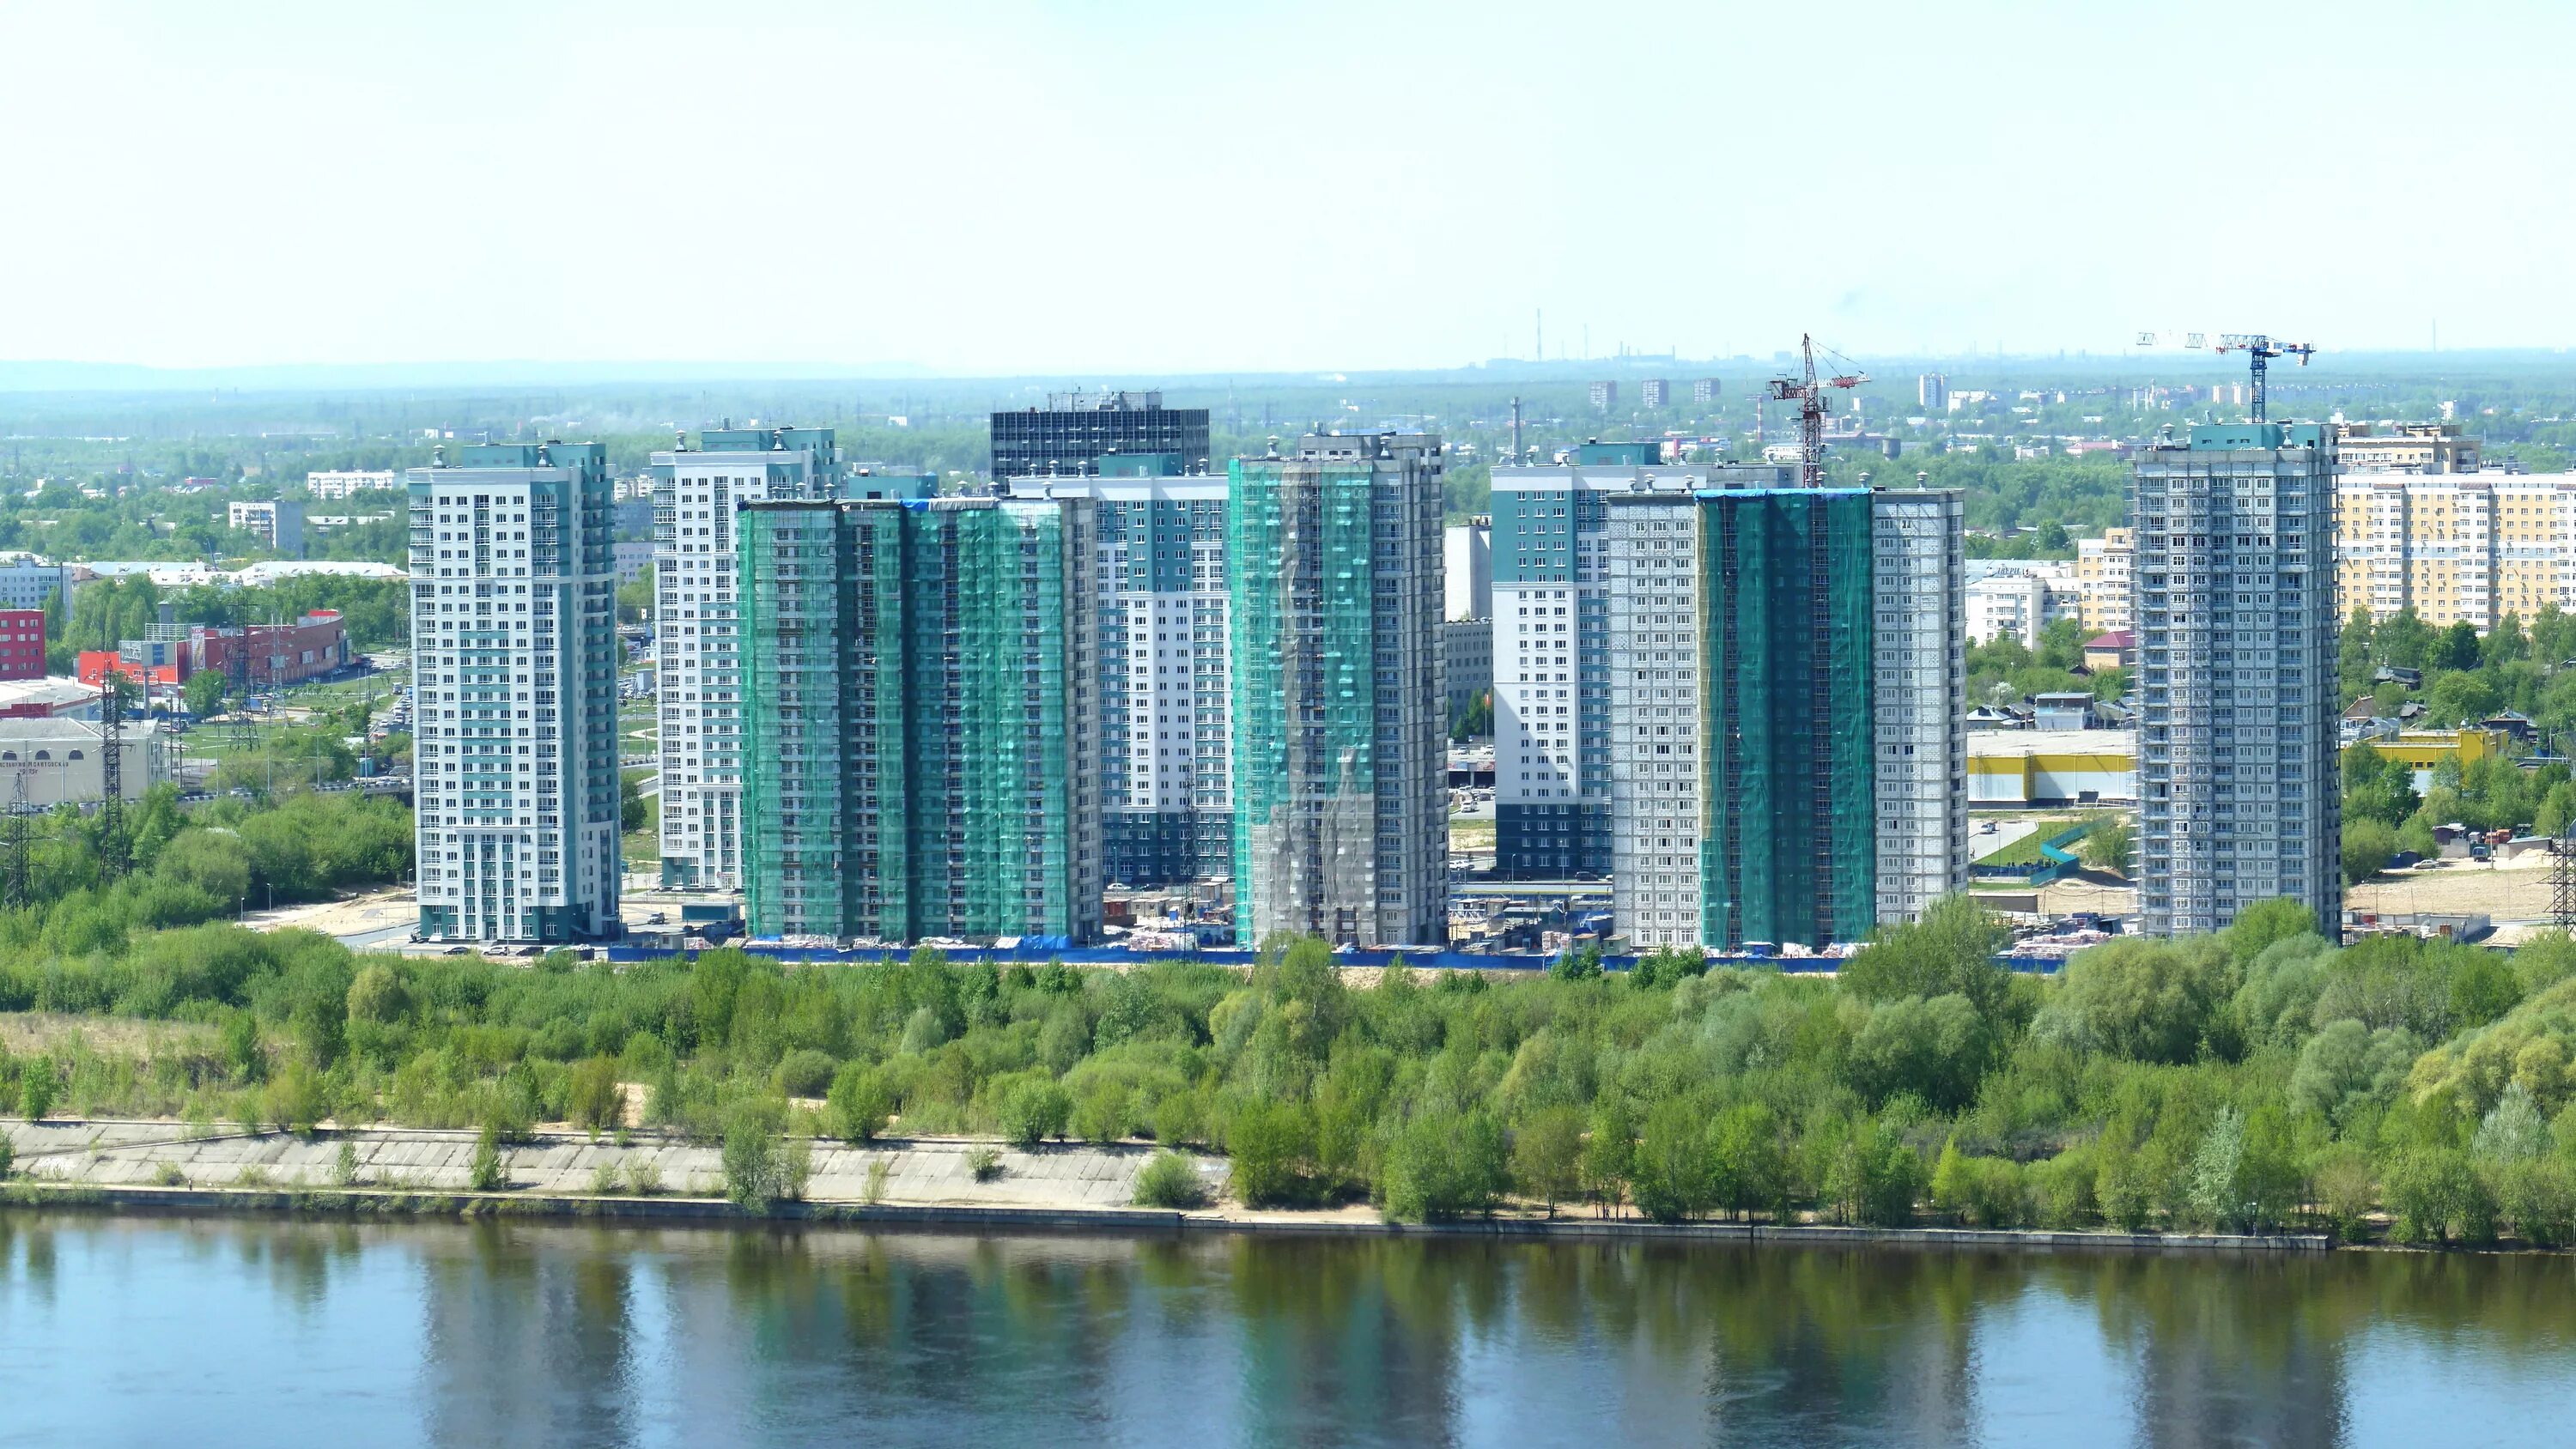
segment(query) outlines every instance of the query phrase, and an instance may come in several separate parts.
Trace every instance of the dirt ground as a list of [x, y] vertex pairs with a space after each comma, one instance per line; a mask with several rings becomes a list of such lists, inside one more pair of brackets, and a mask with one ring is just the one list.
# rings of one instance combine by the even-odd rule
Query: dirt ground
[[297, 926], [337, 936], [355, 935], [399, 926], [407, 927], [417, 923], [417, 901], [410, 887], [393, 887], [335, 901], [300, 905], [249, 914], [245, 923], [256, 929], [270, 930]]
[[2498, 923], [2546, 918], [2550, 907], [2548, 856], [2534, 851], [2509, 864], [2469, 861], [2445, 861], [2432, 870], [2405, 869], [2385, 873], [2345, 891], [2347, 909], [2383, 913], [2485, 913]]
[[2088, 912], [2109, 915], [2127, 915], [2138, 910], [2138, 895], [2134, 886], [2097, 883], [2078, 875], [2065, 878], [2042, 887], [2039, 894], [2041, 910], [2045, 914], [2062, 915]]

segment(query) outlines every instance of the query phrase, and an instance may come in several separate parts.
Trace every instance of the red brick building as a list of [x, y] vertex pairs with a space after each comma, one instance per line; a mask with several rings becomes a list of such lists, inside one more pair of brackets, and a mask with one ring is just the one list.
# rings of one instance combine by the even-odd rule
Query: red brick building
[[244, 660], [243, 676], [253, 690], [299, 683], [340, 669], [352, 661], [341, 615], [337, 610], [317, 610], [292, 623], [221, 627], [191, 626], [175, 637], [125, 641], [118, 651], [82, 651], [77, 659], [78, 678], [95, 686], [111, 668], [139, 682], [162, 687], [181, 687], [196, 673], [208, 670], [231, 674], [237, 656]]
[[0, 609], [0, 680], [41, 678], [45, 675], [46, 639], [43, 611], [39, 609]]

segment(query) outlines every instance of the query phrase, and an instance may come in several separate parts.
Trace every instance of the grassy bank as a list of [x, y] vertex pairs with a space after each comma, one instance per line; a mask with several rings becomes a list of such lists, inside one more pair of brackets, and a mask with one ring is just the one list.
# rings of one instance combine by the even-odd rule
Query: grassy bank
[[[57, 1012], [55, 1034], [0, 1061], [0, 1092], [97, 1115], [152, 1114], [295, 1129], [326, 1119], [475, 1129], [504, 1144], [554, 1119], [612, 1128], [629, 1108], [686, 1140], [769, 1153], [789, 1129], [863, 1141], [880, 1131], [985, 1133], [1016, 1141], [1149, 1139], [1227, 1153], [1234, 1194], [1255, 1208], [1367, 1204], [1405, 1221], [1479, 1216], [1501, 1202], [1615, 1205], [1655, 1220], [2251, 1231], [2315, 1228], [2401, 1240], [2564, 1242], [2576, 1234], [2576, 1115], [2568, 1115], [2576, 947], [2550, 936], [2512, 956], [2397, 939], [2332, 949], [2294, 906], [2262, 906], [2222, 936], [2170, 943], [2122, 942], [2080, 955], [2060, 979], [2015, 978], [1992, 967], [1987, 920], [1957, 901], [1871, 945], [1831, 982], [1654, 957], [1634, 973], [1506, 981], [1394, 971], [1353, 991], [1315, 943], [1279, 943], [1250, 974], [1180, 961], [1125, 971], [955, 966], [926, 950], [907, 963], [786, 970], [733, 952], [626, 967], [359, 958], [325, 938], [200, 925], [77, 954], [28, 943], [0, 957], [0, 1010]], [[194, 1024], [195, 1032], [65, 1032], [62, 1019]]]

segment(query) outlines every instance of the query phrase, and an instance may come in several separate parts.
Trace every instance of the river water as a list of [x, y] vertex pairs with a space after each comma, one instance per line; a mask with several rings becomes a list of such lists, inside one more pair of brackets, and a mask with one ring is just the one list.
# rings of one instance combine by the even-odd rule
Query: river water
[[1502, 1444], [2563, 1445], [2576, 1441], [2576, 1261], [2565, 1257], [2361, 1254], [2267, 1257], [1207, 1236], [1109, 1237], [432, 1223], [357, 1226], [249, 1218], [175, 1219], [0, 1211], [0, 1442], [54, 1445], [751, 1444]]

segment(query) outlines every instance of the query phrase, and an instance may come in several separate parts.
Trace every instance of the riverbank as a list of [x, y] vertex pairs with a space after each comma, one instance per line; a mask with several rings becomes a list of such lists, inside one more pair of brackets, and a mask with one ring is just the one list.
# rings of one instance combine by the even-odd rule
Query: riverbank
[[[141, 1212], [608, 1219], [736, 1225], [764, 1221], [1036, 1231], [1482, 1237], [2145, 1251], [2322, 1252], [2334, 1245], [2325, 1235], [2176, 1234], [1716, 1222], [1666, 1223], [1576, 1213], [1501, 1215], [1427, 1224], [1391, 1223], [1366, 1206], [1316, 1211], [1263, 1211], [1219, 1202], [1227, 1166], [1222, 1158], [1193, 1157], [1214, 1207], [1185, 1211], [1134, 1207], [1135, 1180], [1154, 1149], [1139, 1145], [1017, 1147], [963, 1139], [924, 1139], [857, 1146], [817, 1140], [803, 1201], [774, 1201], [756, 1215], [725, 1199], [720, 1150], [658, 1138], [598, 1139], [558, 1132], [499, 1149], [503, 1191], [472, 1191], [475, 1134], [421, 1129], [366, 1129], [315, 1135], [233, 1133], [191, 1137], [171, 1121], [1, 1122], [18, 1159], [6, 1200], [22, 1205]], [[975, 1155], [996, 1153], [989, 1176], [976, 1172]]]

